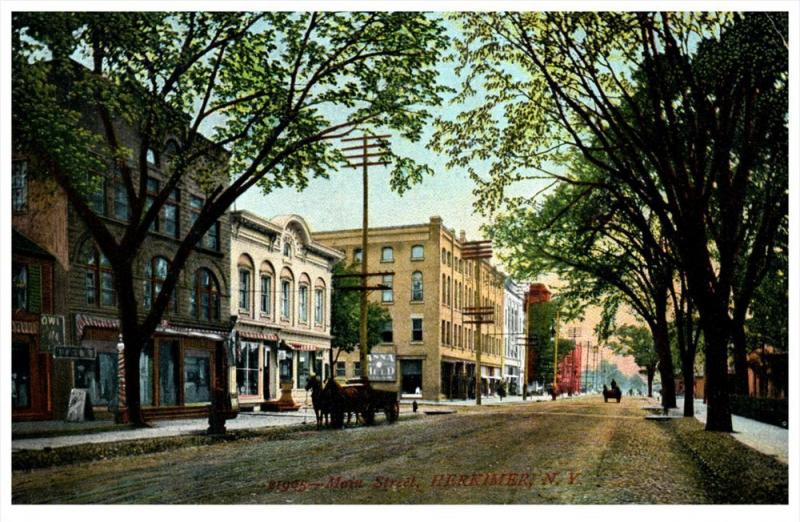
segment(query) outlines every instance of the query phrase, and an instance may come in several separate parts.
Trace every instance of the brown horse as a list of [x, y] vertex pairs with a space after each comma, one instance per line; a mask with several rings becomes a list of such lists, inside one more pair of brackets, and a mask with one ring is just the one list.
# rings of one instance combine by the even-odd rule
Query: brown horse
[[322, 385], [315, 375], [311, 375], [308, 380], [304, 390], [311, 391], [312, 403], [316, 418], [318, 430], [322, 426], [323, 421], [326, 426], [329, 424], [329, 416], [331, 411], [330, 394], [326, 393]]
[[343, 387], [332, 378], [327, 382], [323, 391], [323, 395], [330, 401], [331, 425], [336, 428], [340, 428], [344, 426], [344, 415], [347, 414], [347, 422], [349, 425], [353, 413], [355, 413], [357, 423], [360, 415], [362, 415], [366, 406], [361, 390], [357, 387], [349, 386]]

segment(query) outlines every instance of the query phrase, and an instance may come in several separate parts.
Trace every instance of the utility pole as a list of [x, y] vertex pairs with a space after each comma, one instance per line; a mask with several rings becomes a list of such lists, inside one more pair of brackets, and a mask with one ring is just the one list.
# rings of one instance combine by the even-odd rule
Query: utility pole
[[553, 382], [553, 399], [554, 401], [557, 394], [558, 379], [557, 375], [558, 369], [558, 352], [559, 330], [559, 320], [560, 308], [556, 307], [555, 326], [554, 354]]
[[482, 347], [481, 330], [481, 325], [492, 323], [493, 319], [494, 311], [492, 307], [485, 307], [481, 306], [481, 260], [491, 258], [492, 254], [492, 247], [490, 239], [479, 241], [467, 242], [462, 245], [462, 259], [469, 260], [474, 260], [476, 264], [476, 277], [475, 306], [464, 308], [462, 314], [473, 318], [468, 321], [464, 321], [465, 324], [476, 324], [476, 370], [475, 374], [476, 392], [476, 405], [481, 405], [482, 386], [481, 385], [481, 351]]
[[[367, 328], [368, 290], [367, 279], [369, 275], [368, 264], [368, 167], [374, 165], [387, 165], [388, 161], [382, 160], [386, 155], [385, 140], [391, 137], [387, 135], [370, 136], [364, 135], [360, 137], [342, 139], [343, 142], [360, 142], [360, 145], [345, 147], [342, 151], [354, 151], [344, 156], [350, 168], [362, 167], [362, 182], [363, 186], [362, 209], [362, 241], [360, 313], [359, 338], [361, 377], [362, 382], [366, 382], [368, 374], [368, 335]], [[376, 150], [370, 153], [370, 149]]]

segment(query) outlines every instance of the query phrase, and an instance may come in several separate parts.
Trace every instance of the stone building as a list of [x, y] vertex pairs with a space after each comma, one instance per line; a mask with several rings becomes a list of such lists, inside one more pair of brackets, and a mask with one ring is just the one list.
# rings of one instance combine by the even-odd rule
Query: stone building
[[504, 324], [503, 341], [504, 347], [503, 370], [503, 378], [507, 381], [509, 395], [517, 395], [522, 393], [522, 385], [524, 381], [525, 344], [524, 335], [524, 290], [510, 278], [506, 278], [504, 285]]
[[[70, 389], [87, 388], [97, 417], [110, 416], [118, 401], [118, 344], [120, 333], [117, 304], [111, 267], [62, 190], [51, 179], [27, 175], [37, 162], [20, 151], [13, 161], [13, 227], [53, 256], [53, 313], [65, 319], [65, 345], [88, 348], [93, 357], [67, 358], [44, 356], [52, 366], [51, 396], [55, 418], [66, 415]], [[230, 285], [230, 224], [226, 213], [195, 247], [179, 277], [177, 289], [159, 327], [141, 356], [139, 365], [142, 402], [145, 418], [206, 415], [213, 383], [218, 377], [222, 345], [230, 329], [229, 305]], [[204, 203], [204, 191], [187, 175], [173, 191], [147, 235], [134, 268], [140, 319], [146, 314], [170, 268], [170, 260]], [[128, 197], [120, 176], [112, 167], [109, 158], [104, 158], [108, 169], [98, 173], [101, 179], [100, 188], [89, 196], [89, 204], [114, 235], [121, 236], [130, 214]], [[170, 157], [176, 149], [176, 138], [172, 137], [147, 152], [149, 167], [147, 189], [154, 192], [167, 181]], [[120, 135], [134, 149], [133, 133], [120, 123]]]
[[268, 220], [246, 211], [231, 212], [231, 263], [229, 271], [232, 284], [231, 315], [236, 315], [239, 341], [237, 348], [237, 385], [240, 404], [246, 408], [283, 409], [292, 405], [278, 404], [281, 389], [291, 392], [295, 403], [303, 402], [307, 378], [311, 372], [326, 377], [330, 374], [328, 353], [331, 345], [330, 326], [331, 280], [333, 265], [343, 258], [343, 254], [312, 239], [308, 224], [298, 215], [281, 216]]
[[[461, 259], [461, 247], [467, 241], [463, 231], [459, 235], [444, 226], [440, 217], [434, 215], [429, 222], [415, 225], [369, 228], [368, 272], [392, 272], [370, 279], [370, 284], [384, 284], [391, 289], [372, 292], [369, 298], [385, 307], [391, 315], [391, 321], [385, 325], [380, 344], [372, 348], [372, 353], [391, 353], [396, 355], [398, 384], [403, 397], [419, 397], [431, 400], [474, 397], [475, 371], [481, 372], [483, 393], [492, 393], [501, 379], [502, 353], [504, 275], [485, 261], [480, 261], [482, 306], [490, 306], [494, 310], [493, 323], [482, 326], [482, 348], [481, 369], [476, 369], [476, 328], [462, 312], [465, 307], [475, 306], [478, 262]], [[348, 262], [361, 263], [361, 229], [315, 232], [314, 239], [328, 246], [345, 252]], [[336, 375], [346, 377], [360, 376], [358, 353], [351, 353], [337, 363]]]

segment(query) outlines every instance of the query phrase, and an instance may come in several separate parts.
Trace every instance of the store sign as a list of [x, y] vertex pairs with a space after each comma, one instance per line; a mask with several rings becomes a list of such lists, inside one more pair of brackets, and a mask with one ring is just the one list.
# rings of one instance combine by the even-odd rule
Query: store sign
[[53, 354], [55, 358], [80, 359], [96, 359], [96, 352], [94, 348], [82, 346], [55, 346], [54, 349]]
[[395, 354], [368, 354], [368, 377], [370, 381], [381, 382], [396, 382], [396, 365]]
[[47, 352], [52, 352], [56, 346], [64, 345], [65, 327], [64, 316], [58, 315], [52, 315], [42, 314], [40, 321], [40, 332], [41, 350]]

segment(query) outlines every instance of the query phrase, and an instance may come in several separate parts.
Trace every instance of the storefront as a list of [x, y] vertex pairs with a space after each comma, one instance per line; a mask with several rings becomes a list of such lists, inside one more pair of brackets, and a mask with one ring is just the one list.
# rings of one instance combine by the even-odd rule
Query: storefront
[[400, 366], [401, 394], [405, 396], [422, 396], [423, 359], [400, 359]]
[[[206, 416], [210, 404], [213, 385], [216, 379], [220, 361], [225, 332], [181, 327], [162, 323], [141, 353], [139, 359], [140, 400], [146, 418]], [[76, 314], [77, 335], [81, 346], [94, 349], [94, 359], [78, 359], [73, 362], [73, 387], [88, 389], [96, 417], [106, 417], [116, 410], [119, 396], [118, 357], [117, 346], [119, 333], [118, 320]]]
[[41, 420], [52, 418], [53, 410], [51, 395], [52, 358], [49, 354], [40, 351], [38, 323], [34, 322], [12, 321], [12, 417], [12, 421]]
[[238, 340], [236, 348], [236, 367], [237, 387], [240, 403], [246, 407], [251, 406], [255, 407], [261, 403], [276, 398], [276, 390], [271, 384], [274, 379], [275, 363], [271, 363], [270, 354], [274, 353], [278, 345], [278, 337], [274, 332], [253, 328], [237, 328]]

